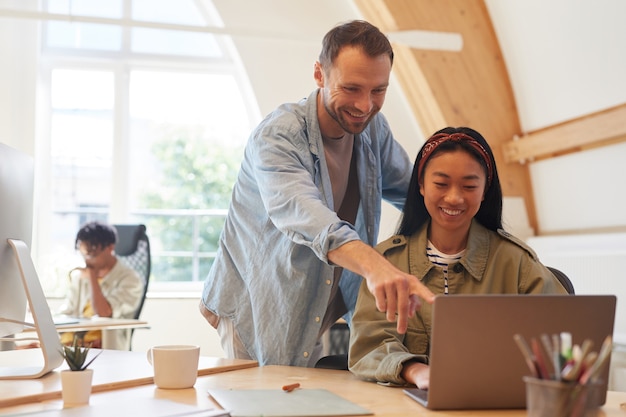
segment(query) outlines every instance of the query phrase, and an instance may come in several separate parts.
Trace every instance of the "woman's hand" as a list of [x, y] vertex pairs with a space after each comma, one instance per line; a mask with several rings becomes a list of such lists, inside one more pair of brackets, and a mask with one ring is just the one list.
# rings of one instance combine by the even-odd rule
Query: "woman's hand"
[[408, 382], [416, 385], [419, 389], [423, 389], [427, 390], [429, 387], [429, 366], [423, 363], [412, 361], [403, 363], [403, 368], [401, 372], [401, 376]]

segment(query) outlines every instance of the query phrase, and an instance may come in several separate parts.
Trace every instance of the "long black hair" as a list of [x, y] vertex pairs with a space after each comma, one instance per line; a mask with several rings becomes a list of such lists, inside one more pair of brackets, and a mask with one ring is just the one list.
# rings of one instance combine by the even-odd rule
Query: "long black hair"
[[495, 231], [502, 228], [502, 191], [492, 150], [481, 134], [468, 127], [447, 127], [434, 133], [431, 138], [442, 133], [450, 135], [457, 133], [464, 134], [472, 138], [483, 147], [492, 165], [490, 170], [484, 158], [474, 147], [463, 141], [444, 141], [431, 153], [427, 154], [424, 163], [420, 164], [423, 155], [423, 151], [430, 141], [426, 141], [416, 158], [400, 223], [397, 233], [406, 236], [412, 235], [431, 219], [424, 202], [424, 198], [420, 192], [420, 184], [422, 172], [418, 171], [421, 164], [424, 169], [428, 162], [433, 156], [443, 152], [447, 152], [458, 149], [462, 149], [474, 157], [481, 165], [485, 171], [486, 177], [491, 173], [491, 182], [487, 183], [484, 198], [476, 215], [475, 219], [486, 228]]

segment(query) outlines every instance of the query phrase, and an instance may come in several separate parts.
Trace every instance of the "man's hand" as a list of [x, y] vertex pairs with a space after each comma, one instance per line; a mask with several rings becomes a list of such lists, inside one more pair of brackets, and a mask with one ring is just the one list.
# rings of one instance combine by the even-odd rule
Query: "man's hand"
[[99, 277], [101, 269], [88, 264], [84, 272], [90, 283], [89, 287], [90, 289], [90, 297], [93, 309], [95, 314], [101, 317], [112, 317], [113, 312], [111, 306], [103, 293], [99, 283]]
[[420, 299], [432, 304], [435, 295], [414, 276], [404, 273], [390, 263], [370, 246], [361, 241], [352, 241], [328, 253], [329, 260], [362, 276], [366, 280], [368, 289], [375, 297], [378, 310], [386, 313], [387, 320], [392, 322], [397, 320], [397, 330], [401, 335], [407, 331], [408, 318], [412, 317], [421, 304]]
[[432, 303], [434, 296], [431, 291], [420, 282], [418, 278], [412, 275], [404, 273], [391, 264], [380, 255], [377, 261], [381, 263], [367, 276], [363, 275], [367, 282], [368, 289], [374, 296], [376, 300], [376, 305], [378, 310], [386, 313], [387, 320], [391, 322], [397, 321], [397, 329], [398, 333], [402, 334], [406, 333], [409, 317], [413, 317], [415, 311], [419, 309], [421, 305], [421, 299], [428, 303]]

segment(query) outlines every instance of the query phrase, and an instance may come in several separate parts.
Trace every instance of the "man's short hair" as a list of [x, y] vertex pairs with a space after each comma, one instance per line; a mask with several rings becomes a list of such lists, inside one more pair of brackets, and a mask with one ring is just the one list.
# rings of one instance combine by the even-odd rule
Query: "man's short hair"
[[329, 69], [338, 55], [341, 49], [346, 46], [360, 47], [365, 53], [371, 57], [377, 57], [384, 54], [388, 55], [392, 64], [394, 56], [392, 47], [387, 37], [375, 26], [368, 22], [361, 20], [354, 20], [336, 26], [332, 29], [324, 36], [319, 61], [322, 67], [325, 71]]

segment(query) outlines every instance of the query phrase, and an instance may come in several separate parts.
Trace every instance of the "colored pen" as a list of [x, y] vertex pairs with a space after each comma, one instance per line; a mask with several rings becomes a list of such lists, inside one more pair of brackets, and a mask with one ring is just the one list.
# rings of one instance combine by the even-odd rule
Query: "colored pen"
[[546, 334], [541, 334], [540, 338], [546, 353], [549, 357], [545, 360], [550, 363], [553, 370], [553, 374], [556, 376], [560, 371], [560, 355], [553, 345], [550, 337]]
[[530, 348], [525, 340], [522, 335], [516, 333], [513, 337], [521, 352], [530, 371], [532, 376], [536, 378], [540, 378], [539, 373], [535, 360], [534, 356]]
[[535, 363], [539, 373], [540, 379], [550, 379], [550, 375], [548, 371], [546, 366], [546, 362], [539, 343], [536, 338], [531, 338], [531, 348], [534, 355]]
[[282, 387], [282, 390], [288, 393], [300, 387], [300, 383], [294, 383], [292, 384], [286, 385]]
[[558, 368], [557, 374], [565, 365], [565, 359], [562, 357], [561, 352], [561, 345], [560, 338], [558, 334], [552, 334], [551, 336], [553, 348], [553, 354], [555, 355], [555, 359], [554, 360], [556, 365], [558, 362], [557, 370]]
[[569, 364], [564, 367], [561, 373], [561, 378], [565, 381], [576, 381], [580, 378], [581, 374], [582, 367], [585, 359], [589, 354], [594, 343], [589, 339], [585, 339], [583, 342], [582, 347], [575, 346], [576, 354], [573, 355], [573, 362]]
[[572, 359], [572, 337], [571, 333], [567, 332], [560, 332], [560, 341], [561, 355], [564, 362], [566, 362]]
[[597, 358], [593, 364], [581, 375], [579, 381], [581, 384], [585, 384], [595, 379], [604, 367], [604, 366], [608, 361], [611, 355], [612, 349], [612, 336], [610, 335], [605, 338]]

